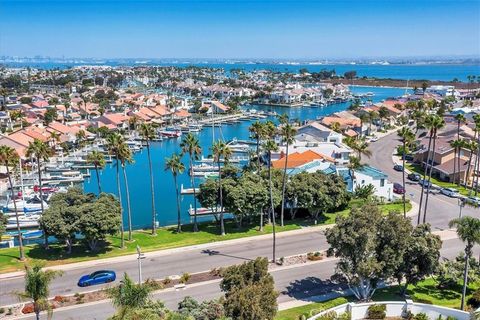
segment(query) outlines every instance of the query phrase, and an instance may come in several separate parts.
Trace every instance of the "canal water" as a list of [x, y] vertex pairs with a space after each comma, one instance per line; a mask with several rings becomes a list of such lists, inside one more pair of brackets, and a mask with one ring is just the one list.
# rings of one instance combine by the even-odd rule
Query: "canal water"
[[[179, 145], [182, 138], [166, 140], [152, 144], [151, 153], [154, 173], [155, 193], [155, 201], [157, 213], [157, 220], [162, 226], [176, 224], [176, 217], [175, 188], [173, 178], [170, 172], [165, 170], [165, 158], [180, 150]], [[127, 166], [127, 172], [131, 202], [132, 216], [132, 223], [135, 229], [149, 227], [151, 220], [151, 199], [148, 160], [146, 148], [134, 155], [135, 163]], [[255, 109], [267, 111], [275, 111], [280, 114], [287, 113], [291, 119], [306, 120], [328, 115], [334, 112], [345, 110], [351, 103], [341, 103], [323, 107], [313, 107], [291, 108], [248, 105], [249, 109]], [[249, 138], [248, 128], [253, 121], [242, 121], [236, 124], [224, 125], [215, 128], [215, 139], [222, 138], [226, 141], [236, 138], [240, 140], [245, 140]], [[372, 92], [376, 94], [371, 98], [375, 102], [380, 101], [389, 97], [394, 97], [404, 95], [406, 90], [393, 88], [355, 87], [351, 89], [353, 93], [361, 93]], [[117, 194], [116, 181], [116, 171], [114, 165], [108, 165], [101, 173], [100, 177], [103, 191]], [[210, 149], [212, 144], [212, 127], [206, 127], [198, 133], [203, 155], [207, 156], [211, 153]], [[191, 194], [181, 197], [181, 206], [182, 222], [190, 222], [188, 209], [193, 202]], [[84, 191], [97, 193], [97, 186], [96, 175], [92, 174], [90, 179], [84, 182]], [[179, 185], [182, 184], [186, 187], [190, 187], [190, 179], [187, 170], [178, 177]], [[183, 160], [188, 170], [188, 159], [186, 155]], [[126, 209], [125, 193], [122, 198]], [[197, 186], [202, 181], [197, 178]]]

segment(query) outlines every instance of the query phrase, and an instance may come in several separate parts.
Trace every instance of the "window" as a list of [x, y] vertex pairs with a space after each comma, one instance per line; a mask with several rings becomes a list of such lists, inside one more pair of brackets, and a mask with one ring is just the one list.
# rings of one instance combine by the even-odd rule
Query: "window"
[[381, 179], [380, 182], [380, 187], [384, 187], [385, 183], [385, 179]]

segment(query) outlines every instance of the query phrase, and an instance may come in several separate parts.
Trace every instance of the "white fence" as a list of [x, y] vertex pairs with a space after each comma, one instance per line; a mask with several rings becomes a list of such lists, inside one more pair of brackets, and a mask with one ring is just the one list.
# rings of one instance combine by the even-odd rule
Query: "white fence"
[[339, 315], [346, 312], [351, 312], [351, 320], [367, 319], [367, 311], [369, 306], [377, 304], [386, 305], [386, 317], [400, 317], [409, 311], [413, 314], [424, 313], [432, 320], [436, 320], [441, 315], [443, 319], [445, 319], [450, 316], [458, 320], [469, 320], [471, 315], [467, 312], [450, 308], [427, 304], [419, 303], [415, 303], [411, 300], [403, 301], [386, 301], [382, 302], [360, 303], [359, 304], [351, 303], [344, 304], [324, 311], [308, 319], [311, 320], [318, 319], [323, 315], [329, 312], [334, 311]]

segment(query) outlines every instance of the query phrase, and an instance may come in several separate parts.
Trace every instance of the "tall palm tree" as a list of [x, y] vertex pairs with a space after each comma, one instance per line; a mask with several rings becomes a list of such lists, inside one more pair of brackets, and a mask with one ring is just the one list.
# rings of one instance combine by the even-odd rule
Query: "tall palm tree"
[[461, 310], [464, 310], [465, 299], [468, 282], [468, 276], [469, 260], [471, 259], [473, 246], [476, 244], [480, 244], [480, 220], [476, 218], [468, 216], [463, 217], [452, 220], [449, 224], [450, 228], [456, 227], [456, 231], [459, 238], [466, 244], [465, 251], [465, 260], [464, 265], [463, 284], [461, 304]]
[[256, 141], [256, 151], [257, 163], [257, 167], [258, 173], [260, 170], [260, 144], [261, 140], [264, 136], [265, 129], [264, 124], [258, 121], [255, 121], [249, 128], [249, 130], [251, 134], [251, 138], [255, 139]]
[[461, 149], [464, 145], [464, 141], [461, 139], [457, 139], [450, 142], [450, 146], [455, 149], [454, 150], [454, 156], [453, 179], [453, 183], [455, 183], [457, 178], [457, 162], [458, 164], [458, 178], [457, 185], [460, 186], [460, 155]]
[[271, 174], [271, 166], [272, 152], [274, 152], [278, 150], [278, 146], [277, 145], [273, 140], [269, 139], [264, 145], [264, 148], [268, 155], [268, 171], [269, 187], [270, 207], [272, 223], [273, 243], [273, 262], [277, 261], [276, 260], [276, 240], [275, 219], [275, 214], [274, 207], [273, 194]]
[[459, 113], [455, 117], [456, 122], [457, 120], [457, 139], [460, 139], [460, 127], [462, 123], [466, 123], [466, 119], [464, 115]]
[[369, 122], [369, 134], [371, 134], [371, 127], [374, 121], [379, 118], [379, 113], [373, 110], [368, 112]]
[[428, 206], [428, 202], [430, 191], [429, 193], [430, 188], [430, 184], [433, 168], [437, 136], [438, 130], [442, 128], [445, 124], [444, 119], [436, 115], [434, 115], [433, 120], [431, 124], [433, 131], [433, 143], [432, 162], [430, 166], [429, 174], [428, 178], [426, 194], [424, 211], [423, 218], [423, 223], [426, 223], [426, 214]]
[[40, 318], [40, 311], [45, 310], [51, 311], [51, 308], [48, 302], [49, 292], [49, 285], [54, 279], [62, 274], [61, 271], [47, 270], [43, 271], [41, 265], [35, 265], [31, 267], [25, 267], [26, 271], [25, 276], [25, 288], [24, 292], [18, 293], [18, 296], [23, 299], [28, 299], [33, 301], [34, 312], [37, 320], [41, 319]]
[[369, 122], [369, 117], [367, 113], [363, 112], [362, 112], [359, 117], [360, 121], [360, 130], [359, 137], [361, 138], [363, 135], [363, 126], [364, 124]]
[[219, 192], [220, 214], [220, 223], [221, 235], [224, 236], [225, 234], [224, 218], [223, 207], [223, 197], [222, 182], [221, 163], [222, 159], [225, 164], [227, 163], [232, 154], [232, 151], [221, 139], [213, 144], [212, 148], [212, 152], [214, 157], [214, 161], [217, 163], [219, 174]]
[[424, 121], [423, 125], [428, 129], [430, 133], [429, 135], [429, 139], [427, 151], [427, 156], [425, 162], [425, 166], [423, 176], [423, 180], [421, 186], [421, 191], [419, 204], [419, 208], [417, 220], [417, 224], [420, 224], [421, 218], [421, 212], [423, 201], [424, 192], [426, 177], [428, 172], [428, 168], [430, 161], [430, 155], [431, 147], [434, 131], [432, 125], [434, 115], [428, 115], [424, 120]]
[[125, 186], [125, 191], [127, 203], [127, 207], [128, 229], [128, 241], [132, 241], [132, 222], [131, 207], [130, 200], [129, 187], [127, 175], [126, 170], [126, 165], [134, 162], [132, 156], [132, 151], [124, 141], [119, 151], [120, 151], [118, 155], [120, 163], [121, 163], [124, 180]]
[[362, 139], [355, 140], [353, 145], [352, 147], [355, 152], [356, 150], [359, 160], [361, 160], [362, 155], [364, 155], [368, 157], [369, 159], [372, 154], [370, 150], [368, 148], [368, 144], [365, 138], [360, 138]]
[[199, 140], [196, 136], [191, 133], [188, 133], [181, 142], [180, 146], [183, 154], [188, 153], [189, 157], [190, 168], [191, 174], [190, 173], [191, 184], [193, 189], [194, 199], [194, 232], [198, 232], [197, 215], [197, 203], [195, 185], [195, 179], [193, 173], [193, 159], [198, 160], [199, 156], [202, 151]]
[[[34, 139], [34, 141], [29, 143], [26, 152], [26, 156], [31, 158], [35, 158], [37, 163], [37, 169], [39, 184], [39, 190], [41, 209], [41, 213], [44, 214], [43, 188], [42, 175], [41, 165], [42, 161], [48, 161], [50, 156], [52, 152], [51, 148], [44, 142], [38, 139]], [[48, 248], [48, 236], [44, 229], [44, 235], [45, 247]]]
[[282, 181], [282, 199], [281, 208], [280, 221], [282, 228], [284, 225], [284, 214], [285, 198], [285, 194], [287, 174], [287, 170], [289, 151], [289, 147], [295, 140], [294, 138], [296, 134], [297, 130], [290, 124], [286, 124], [280, 128], [280, 135], [282, 138], [282, 142], [286, 145], [286, 149], [284, 169]]
[[128, 313], [140, 308], [145, 307], [149, 300], [149, 296], [152, 290], [152, 286], [140, 283], [136, 284], [125, 272], [124, 278], [118, 286], [108, 289], [107, 290], [107, 294], [111, 300], [113, 305], [118, 309], [116, 314], [115, 319], [129, 319], [130, 317]]
[[171, 171], [174, 181], [176, 191], [177, 213], [177, 231], [178, 233], [182, 232], [181, 227], [181, 221], [180, 202], [180, 198], [178, 185], [177, 178], [178, 175], [183, 173], [185, 169], [185, 167], [181, 160], [180, 156], [177, 154], [173, 154], [171, 158], [166, 158], [165, 169]]
[[120, 159], [119, 155], [124, 144], [125, 140], [123, 136], [117, 133], [112, 133], [107, 136], [106, 140], [107, 144], [107, 148], [109, 152], [109, 154], [114, 156], [116, 160], [116, 177], [118, 196], [121, 209], [121, 220], [120, 218], [121, 223], [120, 227], [121, 237], [121, 248], [124, 248], [124, 232], [123, 211], [122, 194], [121, 190], [120, 177]]
[[86, 132], [83, 130], [79, 130], [76, 134], [76, 139], [77, 145], [79, 148], [83, 148], [86, 144], [87, 140], [86, 139]]
[[406, 194], [405, 171], [405, 159], [407, 151], [408, 146], [412, 143], [415, 137], [415, 135], [411, 130], [411, 129], [406, 126], [405, 126], [396, 132], [401, 139], [403, 148], [402, 153], [402, 180], [403, 188], [405, 192], [403, 194], [403, 206], [404, 216], [406, 219], [406, 200], [405, 198]]
[[24, 261], [25, 257], [24, 252], [22, 235], [19, 222], [19, 214], [17, 208], [15, 196], [13, 183], [10, 170], [10, 167], [16, 168], [18, 164], [19, 160], [18, 154], [14, 148], [4, 145], [0, 145], [0, 163], [5, 166], [8, 178], [12, 201], [14, 206], [19, 244], [19, 257], [20, 261]]
[[99, 171], [100, 170], [105, 168], [106, 162], [103, 153], [102, 153], [98, 151], [94, 150], [87, 155], [87, 163], [92, 164], [95, 168], [97, 180], [98, 188], [99, 195], [102, 191], [101, 186], [101, 182], [100, 178]]
[[156, 218], [155, 197], [155, 193], [153, 172], [151, 156], [150, 147], [150, 142], [157, 137], [156, 131], [153, 125], [145, 123], [142, 123], [139, 128], [139, 132], [142, 138], [146, 143], [147, 149], [147, 153], [149, 165], [151, 195], [152, 209], [152, 235], [156, 235]]

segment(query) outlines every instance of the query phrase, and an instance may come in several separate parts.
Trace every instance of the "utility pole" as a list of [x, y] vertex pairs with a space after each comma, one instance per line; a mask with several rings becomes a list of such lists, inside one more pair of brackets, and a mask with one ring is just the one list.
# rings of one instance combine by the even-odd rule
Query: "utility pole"
[[136, 248], [138, 256], [137, 258], [138, 262], [138, 269], [139, 275], [138, 273], [139, 279], [139, 284], [142, 284], [142, 269], [141, 260], [146, 258], [145, 257], [145, 256], [141, 251], [140, 247], [137, 244]]

